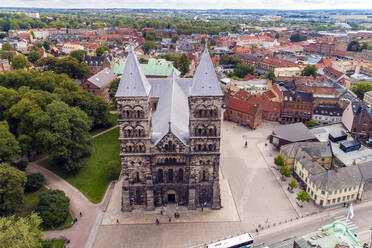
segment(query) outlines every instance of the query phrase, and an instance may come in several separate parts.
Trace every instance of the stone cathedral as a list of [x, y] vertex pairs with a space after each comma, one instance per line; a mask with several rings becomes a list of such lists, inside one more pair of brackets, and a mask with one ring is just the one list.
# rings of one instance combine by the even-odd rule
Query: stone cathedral
[[169, 203], [175, 203], [186, 206], [190, 209], [195, 209], [203, 205], [217, 210], [221, 207], [219, 175], [222, 92], [209, 54], [206, 48], [203, 54], [200, 63], [193, 78], [179, 78], [173, 73], [167, 78], [155, 78], [147, 79], [144, 75], [132, 47], [127, 58], [121, 80], [116, 95], [119, 114], [120, 138], [120, 152], [122, 167], [121, 177], [123, 178], [121, 211], [129, 211], [139, 206], [143, 206], [147, 210], [152, 210], [156, 207]]

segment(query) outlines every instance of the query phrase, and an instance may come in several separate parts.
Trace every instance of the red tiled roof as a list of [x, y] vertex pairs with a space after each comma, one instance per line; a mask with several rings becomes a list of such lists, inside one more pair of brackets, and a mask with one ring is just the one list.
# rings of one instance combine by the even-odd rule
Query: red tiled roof
[[252, 80], [256, 80], [258, 79], [254, 76], [248, 73], [248, 74], [245, 75], [244, 79]]
[[250, 94], [249, 92], [243, 89], [239, 89], [234, 96], [236, 98], [243, 100], [247, 100], [249, 98]]
[[233, 97], [232, 99], [231, 97], [227, 105], [227, 109], [229, 109], [244, 113], [251, 115], [256, 115], [257, 111], [258, 111], [259, 107], [258, 105], [249, 103], [246, 101], [238, 99]]
[[295, 63], [289, 61], [277, 59], [271, 58], [263, 58], [262, 57], [261, 62], [269, 64], [280, 67], [296, 67], [299, 66]]

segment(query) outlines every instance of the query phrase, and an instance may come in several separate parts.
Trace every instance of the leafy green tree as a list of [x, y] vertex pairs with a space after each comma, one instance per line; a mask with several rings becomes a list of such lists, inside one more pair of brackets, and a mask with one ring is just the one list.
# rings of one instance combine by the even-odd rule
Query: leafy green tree
[[116, 103], [115, 95], [117, 90], [120, 83], [120, 79], [118, 78], [114, 80], [113, 80], [110, 85], [109, 88], [109, 95], [112, 103]]
[[0, 52], [0, 57], [3, 59], [8, 59], [6, 60], [11, 61], [12, 57], [13, 57], [13, 53], [14, 49], [12, 45], [7, 41], [4, 44], [3, 42], [2, 48]]
[[177, 67], [181, 72], [183, 75], [187, 73], [189, 70], [189, 69], [191, 62], [189, 58], [188, 58], [186, 54], [182, 54], [179, 59], [177, 63]]
[[317, 69], [315, 65], [309, 65], [305, 66], [305, 67], [302, 72], [302, 76], [311, 76], [316, 77], [317, 75]]
[[86, 55], [86, 51], [84, 50], [75, 50], [71, 52], [70, 55], [72, 57], [73, 57], [77, 59], [79, 63], [83, 62], [84, 56]]
[[283, 166], [284, 164], [284, 160], [282, 156], [282, 155], [279, 154], [278, 156], [274, 158], [274, 163], [279, 166]]
[[70, 199], [66, 196], [64, 192], [60, 190], [49, 190], [43, 191], [40, 195], [39, 200], [36, 211], [40, 213], [40, 217], [41, 217], [43, 221], [42, 225], [46, 227], [57, 227], [64, 223], [67, 218], [69, 214], [69, 207]]
[[349, 42], [347, 47], [347, 51], [352, 51], [357, 52], [361, 51], [361, 47], [359, 42], [358, 40], [354, 40], [350, 42]]
[[145, 54], [146, 52], [147, 54], [150, 50], [154, 50], [159, 48], [159, 46], [153, 41], [149, 40], [145, 40], [144, 44], [143, 45]]
[[292, 179], [288, 184], [288, 186], [292, 189], [294, 189], [298, 187], [298, 183], [297, 183], [296, 179]]
[[148, 60], [144, 58], [140, 58], [139, 61], [140, 64], [147, 64], [148, 62]]
[[79, 63], [78, 60], [72, 57], [65, 57], [67, 58], [63, 58], [56, 61], [56, 65], [55, 72], [58, 73], [65, 73], [70, 77], [76, 79], [83, 79], [87, 77], [89, 71], [88, 66], [84, 63]]
[[28, 60], [27, 57], [22, 54], [17, 55], [13, 56], [11, 60], [11, 64], [14, 69], [23, 69], [29, 67], [30, 65]]
[[25, 191], [28, 192], [32, 192], [38, 190], [44, 185], [45, 179], [43, 175], [39, 173], [33, 173], [35, 174], [31, 174], [27, 175], [27, 181], [25, 185]]
[[121, 165], [120, 161], [116, 160], [114, 160], [107, 163], [107, 172], [110, 179], [113, 180], [117, 179], [121, 171]]
[[264, 77], [274, 82], [276, 81], [276, 77], [273, 71], [269, 71], [269, 73]]
[[293, 171], [287, 166], [281, 166], [280, 169], [280, 173], [282, 176], [289, 177], [292, 175]]
[[12, 166], [16, 168], [21, 171], [25, 171], [28, 165], [28, 162], [24, 160], [19, 160], [19, 161], [11, 163], [11, 167]]
[[97, 48], [96, 51], [96, 56], [102, 56], [106, 50], [107, 51], [110, 52], [110, 49], [106, 46], [101, 46]]
[[45, 50], [49, 51], [51, 47], [50, 46], [50, 41], [46, 40], [43, 42], [43, 46]]
[[225, 54], [224, 54], [220, 56], [220, 61], [219, 63], [223, 65], [228, 65], [232, 64], [236, 66], [239, 64], [243, 64], [242, 60], [233, 56]]
[[357, 95], [359, 99], [363, 100], [364, 96], [365, 93], [372, 90], [372, 84], [369, 82], [361, 82], [354, 86], [350, 89]]
[[290, 37], [290, 41], [293, 42], [298, 42], [303, 41], [303, 38], [301, 33], [297, 32], [296, 33], [291, 35]]
[[44, 67], [46, 71], [47, 70], [54, 71], [56, 70], [56, 66], [58, 59], [52, 56], [48, 56], [40, 59], [36, 62], [37, 66]]
[[244, 78], [248, 73], [250, 74], [254, 74], [254, 66], [246, 64], [241, 63], [237, 64], [234, 70], [233, 76], [234, 75], [240, 78]]
[[13, 134], [9, 131], [9, 127], [7, 122], [5, 121], [0, 121], [0, 162], [8, 162], [10, 163], [18, 159], [21, 151], [17, 140]]
[[34, 63], [41, 58], [40, 54], [35, 50], [31, 50], [28, 56], [28, 60], [32, 63]]
[[320, 123], [318, 121], [314, 120], [310, 120], [306, 122], [306, 125], [308, 128], [313, 127], [320, 125]]
[[303, 202], [307, 201], [305, 202], [310, 202], [311, 198], [306, 191], [303, 190], [301, 191], [297, 194], [297, 198], [295, 198], [299, 201]]
[[90, 130], [91, 122], [86, 114], [78, 108], [69, 106], [63, 102], [59, 101], [54, 101], [46, 107], [46, 111], [39, 114], [35, 120], [35, 124], [38, 128], [36, 136], [38, 143], [42, 144], [43, 150], [53, 157], [57, 165], [61, 166], [64, 171], [69, 172], [73, 171], [83, 166], [83, 159], [89, 156], [91, 152], [91, 137], [88, 131]]
[[24, 195], [24, 188], [26, 181], [26, 177], [25, 173], [5, 163], [1, 163], [0, 166], [0, 215], [5, 216], [13, 214], [18, 207], [23, 203]]
[[278, 33], [276, 33], [274, 37], [276, 38], [274, 39], [279, 39], [280, 38], [280, 34]]
[[37, 214], [33, 212], [29, 216], [25, 217], [18, 217], [14, 216], [4, 217], [0, 218], [0, 243], [2, 248], [23, 248], [27, 247], [31, 248], [41, 247], [42, 243], [42, 239], [43, 233], [40, 227], [42, 220]]

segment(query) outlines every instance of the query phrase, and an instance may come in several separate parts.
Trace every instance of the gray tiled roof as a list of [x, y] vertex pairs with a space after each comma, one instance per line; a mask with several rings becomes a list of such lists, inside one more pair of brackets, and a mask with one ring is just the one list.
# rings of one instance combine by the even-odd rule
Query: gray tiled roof
[[315, 135], [302, 123], [295, 123], [293, 124], [283, 125], [273, 131], [273, 135], [279, 138], [293, 142], [315, 139], [316, 139]]
[[359, 164], [358, 165], [359, 169], [362, 176], [364, 182], [371, 182], [372, 180], [372, 161], [371, 161]]
[[88, 79], [88, 81], [92, 83], [98, 87], [101, 88], [108, 84], [109, 83], [113, 80], [114, 80], [116, 76], [109, 68], [106, 68], [102, 70]]
[[155, 145], [170, 131], [177, 137], [185, 144], [187, 144], [189, 139], [189, 115], [188, 98], [187, 96], [177, 82], [177, 77], [173, 72], [167, 79], [162, 82], [163, 86], [163, 90], [158, 91], [160, 97], [156, 111], [152, 114], [152, 135], [151, 140]]
[[140, 66], [132, 47], [131, 48], [127, 58], [121, 80], [117, 91], [115, 97], [134, 96], [148, 96], [151, 90], [151, 86], [144, 74]]
[[294, 158], [299, 150], [302, 150], [309, 154], [312, 157], [332, 157], [332, 153], [330, 143], [328, 142], [296, 142], [298, 143], [294, 143], [281, 146], [281, 150], [290, 158]]
[[213, 64], [212, 62], [207, 48], [205, 48], [203, 55], [197, 68], [195, 74], [193, 78], [193, 83], [190, 95], [193, 96], [223, 96], [222, 92], [219, 86], [219, 81], [216, 75]]

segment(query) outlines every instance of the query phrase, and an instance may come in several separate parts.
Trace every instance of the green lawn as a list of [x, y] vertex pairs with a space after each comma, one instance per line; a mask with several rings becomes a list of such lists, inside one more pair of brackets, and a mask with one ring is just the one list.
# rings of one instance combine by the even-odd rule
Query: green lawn
[[57, 239], [55, 240], [47, 240], [43, 241], [44, 243], [49, 242], [51, 242], [51, 246], [52, 244], [51, 248], [63, 248], [66, 242], [66, 240], [64, 239]]
[[116, 160], [120, 161], [120, 146], [118, 138], [120, 129], [116, 128], [93, 139], [92, 151], [92, 155], [87, 161], [86, 166], [82, 168], [73, 174], [66, 174], [57, 168], [53, 166], [52, 161], [48, 160], [44, 161], [41, 165], [59, 175], [82, 192], [88, 199], [94, 203], [99, 203], [101, 200], [110, 182], [110, 180], [106, 170], [106, 165], [109, 161]]

